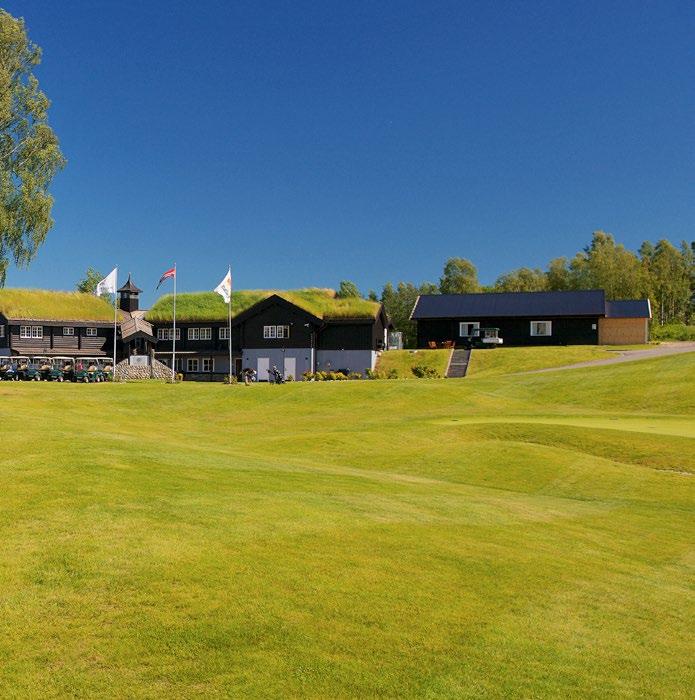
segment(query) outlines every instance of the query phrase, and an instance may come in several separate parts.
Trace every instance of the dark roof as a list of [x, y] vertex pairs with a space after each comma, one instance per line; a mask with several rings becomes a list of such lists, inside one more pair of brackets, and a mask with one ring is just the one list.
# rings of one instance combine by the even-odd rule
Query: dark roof
[[606, 318], [652, 318], [650, 303], [648, 299], [642, 299], [640, 300], [628, 300], [606, 301]]
[[419, 296], [411, 315], [412, 319], [498, 317], [526, 317], [581, 316], [603, 316], [605, 312], [605, 297], [603, 289], [582, 291], [514, 292], [492, 293], [425, 295]]
[[126, 282], [118, 291], [119, 292], [139, 293], [143, 291], [137, 287], [131, 280], [131, 275], [129, 272], [128, 278]]

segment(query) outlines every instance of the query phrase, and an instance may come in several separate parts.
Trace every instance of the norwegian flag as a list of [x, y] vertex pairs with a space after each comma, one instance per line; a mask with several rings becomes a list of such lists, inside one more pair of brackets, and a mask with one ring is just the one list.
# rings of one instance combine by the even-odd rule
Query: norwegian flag
[[158, 290], [162, 283], [166, 280], [170, 278], [176, 278], [176, 267], [173, 267], [164, 272], [161, 277], [156, 288]]

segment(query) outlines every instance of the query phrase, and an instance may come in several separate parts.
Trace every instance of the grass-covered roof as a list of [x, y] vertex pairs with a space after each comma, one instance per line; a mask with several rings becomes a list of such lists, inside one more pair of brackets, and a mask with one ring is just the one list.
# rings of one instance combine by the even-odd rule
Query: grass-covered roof
[[10, 289], [0, 289], [0, 313], [9, 319], [17, 319], [55, 321], [112, 321], [114, 317], [113, 306], [104, 299], [88, 293], [12, 288]]
[[[337, 298], [335, 290], [327, 289], [311, 288], [297, 290], [244, 290], [234, 291], [232, 295], [232, 316], [237, 316], [259, 302], [273, 295], [277, 295], [316, 316], [322, 319], [375, 319], [381, 304], [360, 298]], [[222, 297], [214, 292], [177, 293], [177, 321], [222, 321], [228, 318], [228, 308]], [[167, 322], [173, 319], [173, 296], [169, 294], [159, 298], [146, 315], [146, 319], [151, 322]]]

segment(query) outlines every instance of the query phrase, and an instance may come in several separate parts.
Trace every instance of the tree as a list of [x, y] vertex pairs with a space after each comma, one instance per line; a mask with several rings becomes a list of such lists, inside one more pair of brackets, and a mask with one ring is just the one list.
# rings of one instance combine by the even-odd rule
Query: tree
[[553, 291], [561, 291], [573, 289], [574, 281], [572, 274], [569, 267], [569, 262], [567, 258], [563, 257], [559, 257], [551, 260], [546, 273], [546, 279], [547, 289]]
[[40, 63], [41, 49], [29, 41], [23, 21], [0, 9], [0, 286], [4, 285], [10, 258], [19, 266], [26, 266], [33, 260], [53, 223], [51, 216], [53, 199], [48, 193], [48, 187], [56, 173], [65, 163], [57, 138], [47, 122], [47, 114], [50, 103], [31, 70]]
[[381, 299], [382, 303], [394, 326], [395, 330], [403, 332], [404, 338], [404, 346], [409, 347], [414, 347], [416, 343], [416, 324], [409, 319], [418, 296], [422, 294], [438, 294], [438, 286], [427, 282], [417, 286], [412, 283], [399, 282], [396, 288], [389, 281], [383, 288]]
[[441, 293], [445, 294], [468, 293], [479, 291], [480, 287], [478, 280], [476, 266], [470, 261], [463, 258], [454, 257], [449, 259], [445, 264], [439, 287]]
[[667, 240], [662, 239], [653, 246], [647, 247], [643, 244], [641, 249], [645, 255], [650, 255], [644, 261], [648, 270], [648, 286], [653, 303], [656, 320], [662, 325], [673, 322], [684, 322], [689, 312], [691, 289], [691, 280], [690, 257], [687, 253], [687, 244], [679, 250]]
[[361, 293], [355, 283], [350, 281], [344, 280], [340, 282], [339, 289], [336, 294], [336, 298], [342, 298], [361, 297]]
[[523, 267], [500, 276], [496, 281], [494, 287], [494, 292], [523, 292], [544, 291], [548, 286], [548, 281], [545, 273], [539, 269], [532, 269]]
[[91, 266], [86, 269], [85, 277], [78, 282], [75, 288], [78, 292], [94, 294], [98, 284], [105, 276]]

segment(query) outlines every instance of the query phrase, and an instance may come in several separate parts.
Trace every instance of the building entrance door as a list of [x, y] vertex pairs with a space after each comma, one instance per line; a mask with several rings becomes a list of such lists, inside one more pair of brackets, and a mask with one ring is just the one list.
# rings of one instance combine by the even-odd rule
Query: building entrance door
[[257, 381], [268, 381], [269, 377], [269, 358], [257, 358]]
[[283, 374], [285, 379], [286, 379], [291, 375], [294, 380], [298, 379], [296, 378], [296, 358], [292, 357], [285, 357], [284, 360]]

